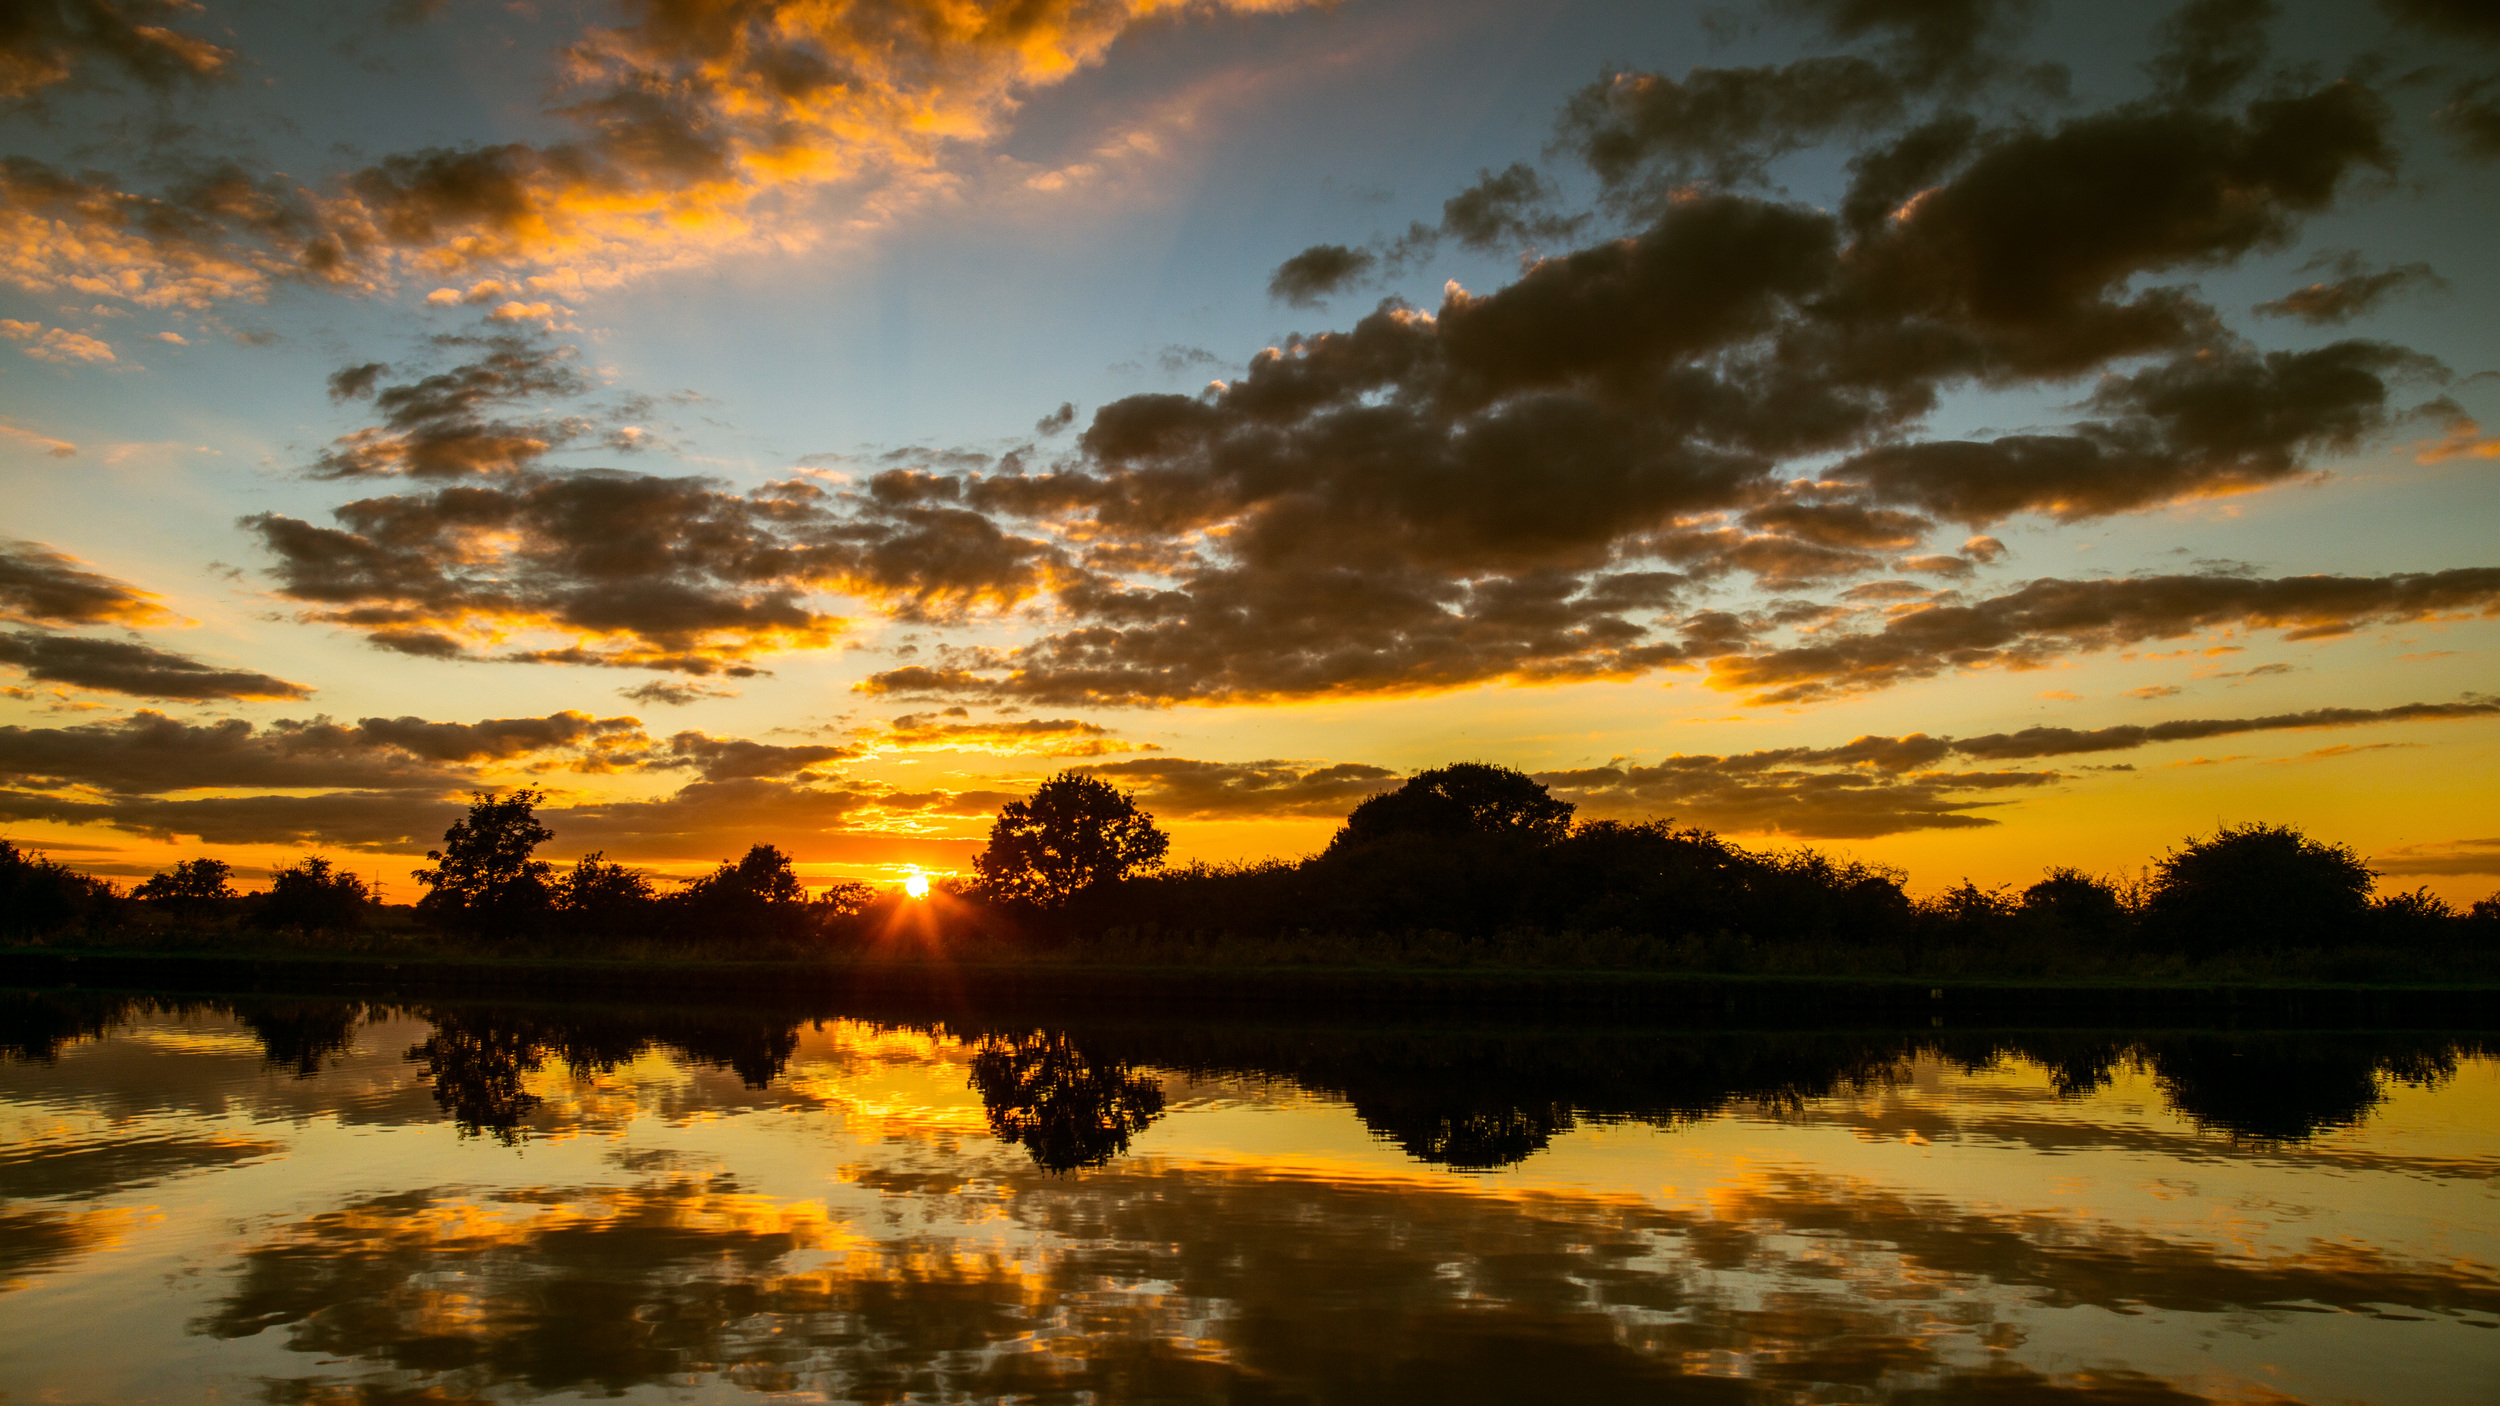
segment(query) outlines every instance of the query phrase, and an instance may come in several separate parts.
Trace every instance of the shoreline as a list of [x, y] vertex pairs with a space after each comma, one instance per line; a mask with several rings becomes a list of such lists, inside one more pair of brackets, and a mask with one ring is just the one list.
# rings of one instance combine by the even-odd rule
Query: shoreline
[[1139, 1007], [1481, 1013], [1597, 1012], [1726, 1023], [1795, 1023], [1840, 1019], [1943, 1024], [2009, 1018], [2136, 1023], [2152, 1018], [2205, 1025], [2250, 1022], [2431, 1023], [2500, 1029], [2500, 984], [2247, 982], [1782, 975], [1536, 968], [1107, 965], [1049, 961], [942, 963], [864, 959], [712, 961], [295, 952], [180, 952], [0, 947], [0, 987], [363, 997], [628, 998], [674, 1004], [769, 994], [788, 1002], [855, 1002], [960, 1008], [1062, 1007], [1090, 1011]]

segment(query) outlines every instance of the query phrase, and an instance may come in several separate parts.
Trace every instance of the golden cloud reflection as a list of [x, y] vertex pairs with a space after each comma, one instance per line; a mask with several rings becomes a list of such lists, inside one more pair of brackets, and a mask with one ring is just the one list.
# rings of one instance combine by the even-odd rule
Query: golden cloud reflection
[[[413, 1012], [304, 1001], [159, 1009], [55, 992], [0, 1004], [8, 1044], [0, 1111], [94, 1155], [0, 1167], [17, 1264], [0, 1265], [0, 1334], [76, 1292], [185, 1329], [150, 1384], [213, 1354], [239, 1395], [293, 1402], [506, 1400], [543, 1395], [809, 1394], [839, 1400], [1570, 1400], [2126, 1402], [2468, 1398], [2500, 1324], [2500, 1241], [2476, 1221], [2493, 1167], [2500, 1070], [2475, 1040], [2351, 1032], [1976, 1035], [1345, 1025], [1107, 1016], [1082, 1024], [837, 1019], [743, 1010], [444, 1004]], [[224, 1102], [113, 1116], [124, 1051], [229, 1070]], [[409, 1091], [390, 1124], [338, 1128], [331, 1116], [372, 1095], [384, 1067]], [[117, 1273], [95, 1254], [111, 1237], [185, 1276]], [[34, 1386], [75, 1380], [40, 1349], [25, 1363]], [[146, 1218], [169, 1196], [196, 1211]]]
[[[732, 1178], [669, 1177], [622, 1188], [522, 1188], [488, 1202], [422, 1192], [372, 1199], [292, 1224], [246, 1250], [230, 1289], [194, 1331], [228, 1339], [281, 1331], [291, 1351], [354, 1362], [360, 1383], [480, 1394], [505, 1388], [613, 1392], [699, 1379], [848, 1400], [1091, 1392], [1102, 1400], [1208, 1399], [1513, 1401], [1530, 1399], [2127, 1401], [2261, 1400], [2263, 1383], [2204, 1368], [2175, 1378], [2106, 1365], [2082, 1371], [2023, 1350], [2059, 1316], [2090, 1308], [2162, 1319], [2227, 1314], [2261, 1337], [2320, 1309], [2486, 1319], [2500, 1308], [2488, 1267], [2332, 1252], [2252, 1259], [2188, 1237], [2127, 1235], [2079, 1218], [2007, 1218], [1912, 1203], [1845, 1179], [1786, 1173], [1744, 1181], [1709, 1212], [1666, 1211], [1636, 1198], [1533, 1194], [1132, 1164], [1081, 1183], [1024, 1173], [999, 1180], [883, 1179], [887, 1215], [841, 1223], [816, 1201], [779, 1202], [740, 1191]], [[970, 1210], [982, 1201], [1006, 1212], [984, 1224]]]

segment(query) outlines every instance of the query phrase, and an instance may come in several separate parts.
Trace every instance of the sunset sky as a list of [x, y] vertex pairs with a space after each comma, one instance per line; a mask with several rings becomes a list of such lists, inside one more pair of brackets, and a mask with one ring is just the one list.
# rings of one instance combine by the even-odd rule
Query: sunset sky
[[1907, 869], [1911, 888], [2030, 882], [2050, 863], [2122, 872], [2221, 822], [2289, 821], [2458, 901], [2500, 886], [2500, 12], [2474, 0], [2029, 4], [2000, 0], [1783, 0], [1761, 5], [1286, 0], [35, 0], [0, 17], [0, 834], [117, 880], [209, 852], [244, 880], [318, 849], [414, 898], [407, 872], [478, 787], [542, 786], [557, 859], [589, 851], [681, 876], [770, 840], [813, 882], [963, 868], [998, 805], [1069, 766], [1132, 788], [1189, 860], [1306, 853], [1363, 797], [1451, 760], [1521, 767], [1591, 818], [1669, 816], [1766, 845], [1816, 844]]

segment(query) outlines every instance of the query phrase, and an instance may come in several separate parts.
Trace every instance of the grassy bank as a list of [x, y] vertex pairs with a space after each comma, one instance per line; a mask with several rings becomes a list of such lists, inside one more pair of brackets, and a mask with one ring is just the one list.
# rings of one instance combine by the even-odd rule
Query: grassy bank
[[328, 994], [374, 999], [453, 997], [625, 999], [677, 1002], [753, 998], [942, 1010], [1299, 1008], [1376, 1013], [1447, 1008], [1520, 1014], [1607, 1011], [1658, 1017], [1783, 1024], [1872, 1019], [1893, 1022], [1992, 1020], [2403, 1023], [2500, 1026], [2500, 982], [2319, 980], [2292, 973], [2222, 979], [2211, 974], [2035, 976], [1703, 971], [1500, 963], [1497, 951], [1467, 963], [1399, 960], [1387, 952], [1362, 962], [1174, 960], [1171, 952], [1121, 954], [1073, 946], [1045, 952], [975, 953], [941, 961], [919, 953], [864, 951], [747, 959], [660, 955], [632, 958], [431, 951], [191, 950], [0, 948], [0, 985], [19, 987]]

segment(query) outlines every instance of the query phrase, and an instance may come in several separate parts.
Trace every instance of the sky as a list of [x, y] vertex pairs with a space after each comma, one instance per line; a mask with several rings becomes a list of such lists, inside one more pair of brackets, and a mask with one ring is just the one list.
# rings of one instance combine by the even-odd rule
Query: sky
[[1591, 819], [1671, 818], [1773, 849], [1806, 844], [1902, 868], [1912, 890], [2028, 884], [2053, 864], [2124, 876], [2220, 824], [2290, 823], [2457, 902], [2500, 889], [2500, 220], [2500, 17], [2471, 0], [2055, 4], [1997, 0], [1777, 0], [1766, 5], [1247, 0], [343, 0], [33, 0], [0, 21], [0, 832], [20, 846], [122, 881], [207, 853], [249, 885], [311, 851], [375, 877], [394, 901], [473, 791], [538, 787], [556, 859], [592, 852], [678, 877], [773, 842], [811, 883], [965, 870], [999, 805], [1072, 768], [1132, 790], [1187, 862], [1307, 854], [1362, 798], [1462, 759], [1521, 768]]

